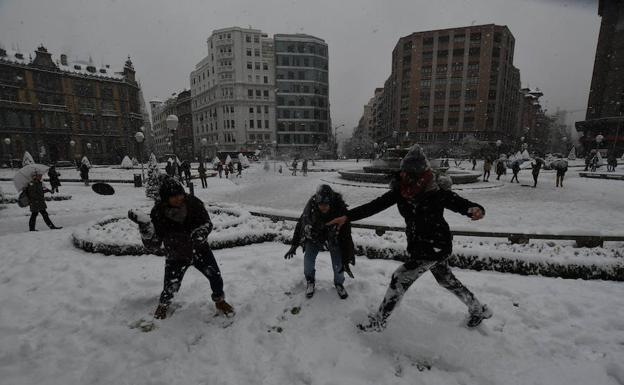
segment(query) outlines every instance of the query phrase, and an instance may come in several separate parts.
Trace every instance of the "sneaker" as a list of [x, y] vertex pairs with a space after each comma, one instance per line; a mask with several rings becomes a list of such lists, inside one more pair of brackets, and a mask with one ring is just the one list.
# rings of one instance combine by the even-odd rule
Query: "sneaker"
[[305, 294], [307, 298], [312, 298], [314, 294], [315, 288], [315, 283], [313, 282], [308, 282], [307, 285], [306, 289]]
[[164, 319], [167, 317], [168, 305], [164, 304], [159, 304], [156, 310], [155, 309], [154, 318], [157, 319]]
[[487, 305], [483, 305], [475, 311], [470, 311], [468, 320], [466, 324], [468, 328], [473, 328], [479, 325], [484, 319], [488, 319], [493, 316], [493, 312], [489, 309]]
[[227, 318], [228, 317], [234, 316], [235, 313], [233, 307], [229, 304], [223, 299], [221, 299], [215, 302], [215, 306], [217, 310], [224, 314]]
[[335, 284], [335, 286], [337, 293], [341, 299], [346, 299], [348, 296], [348, 294], [346, 290], [342, 284]]
[[376, 315], [370, 314], [368, 316], [368, 322], [361, 324], [356, 324], [358, 329], [363, 332], [382, 332], [386, 328], [386, 324], [385, 320], [380, 320]]

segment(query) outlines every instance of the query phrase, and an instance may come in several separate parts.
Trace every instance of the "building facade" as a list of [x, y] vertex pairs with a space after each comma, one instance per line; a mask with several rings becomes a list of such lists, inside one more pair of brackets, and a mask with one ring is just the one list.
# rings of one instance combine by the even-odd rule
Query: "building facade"
[[[608, 149], [616, 152], [619, 157], [624, 151], [624, 131], [622, 127], [624, 111], [624, 54], [624, 4], [623, 0], [600, 0], [598, 6], [598, 13], [602, 18], [596, 52], [592, 79], [585, 121], [577, 122], [576, 129], [581, 135], [580, 141], [585, 150], [599, 148]], [[596, 138], [599, 134], [605, 138], [603, 143], [597, 143]]]
[[[69, 62], [66, 55], [61, 55], [57, 62], [45, 47], [41, 46], [36, 50], [34, 60], [27, 59], [24, 54], [0, 49], [0, 136], [3, 141], [1, 158], [21, 158], [26, 150], [39, 162], [51, 162], [61, 160], [71, 160], [86, 155], [95, 163], [119, 163], [125, 155], [136, 156], [137, 147], [134, 135], [144, 124], [140, 103], [140, 87], [136, 80], [134, 67], [129, 57], [121, 71], [113, 71], [109, 65], [98, 67], [89, 62]], [[6, 145], [4, 139], [9, 139], [10, 144]]]
[[384, 108], [387, 125], [384, 129], [386, 139], [394, 138], [401, 143], [441, 144], [446, 145], [458, 142], [470, 134], [479, 140], [493, 142], [498, 140], [509, 141], [518, 133], [518, 108], [520, 100], [520, 74], [513, 64], [515, 39], [507, 27], [491, 24], [414, 33], [399, 40], [392, 53], [392, 72], [384, 86]]
[[302, 34], [276, 34], [274, 38], [275, 44], [275, 78], [277, 94], [277, 144], [280, 152], [307, 152], [314, 153], [318, 152], [320, 146], [331, 142], [332, 136], [329, 100], [328, 63], [328, 47], [324, 40], [313, 36]]
[[[275, 138], [275, 77], [273, 40], [259, 30], [234, 27], [215, 30], [207, 40], [207, 56], [198, 63], [190, 75], [191, 95], [191, 105], [193, 117], [194, 143], [196, 154], [203, 152], [208, 155], [214, 155], [217, 151], [238, 152], [252, 152], [264, 146], [271, 146]], [[202, 146], [202, 139], [206, 139], [207, 146]]]

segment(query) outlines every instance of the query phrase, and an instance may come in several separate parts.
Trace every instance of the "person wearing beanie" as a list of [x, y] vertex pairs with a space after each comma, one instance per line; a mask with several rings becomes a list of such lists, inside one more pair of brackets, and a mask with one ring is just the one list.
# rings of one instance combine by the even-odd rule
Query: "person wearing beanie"
[[416, 279], [429, 270], [440, 285], [458, 297], [469, 309], [467, 326], [474, 327], [480, 324], [482, 320], [492, 317], [492, 311], [485, 305], [480, 303], [475, 297], [452, 273], [447, 262], [452, 252], [452, 238], [449, 227], [443, 216], [444, 209], [449, 209], [477, 221], [485, 215], [485, 209], [480, 205], [460, 197], [449, 189], [440, 188], [436, 182], [428, 161], [423, 151], [418, 145], [414, 145], [400, 163], [400, 170], [393, 178], [390, 185], [390, 191], [368, 203], [347, 211], [345, 215], [328, 222], [327, 225], [340, 227], [347, 223], [369, 217], [396, 204], [400, 214], [404, 217], [406, 225], [407, 247], [408, 259], [393, 274], [386, 294], [377, 312], [368, 316], [368, 323], [357, 325], [362, 331], [381, 331], [385, 328], [387, 320], [406, 292]]
[[338, 232], [334, 229], [328, 228], [325, 223], [335, 218], [345, 215], [347, 211], [347, 207], [340, 194], [332, 190], [329, 185], [324, 184], [319, 186], [316, 192], [308, 201], [296, 226], [290, 249], [285, 255], [284, 259], [291, 259], [296, 253], [297, 247], [302, 246], [304, 253], [304, 275], [307, 283], [306, 290], [306, 297], [311, 299], [315, 290], [315, 261], [320, 250], [324, 248], [329, 250], [334, 274], [334, 285], [338, 294], [341, 299], [345, 299], [349, 296], [343, 285], [345, 279], [344, 275], [345, 271], [353, 278], [348, 263], [354, 264], [354, 248], [350, 230], [350, 226], [345, 226]]
[[212, 291], [212, 298], [218, 311], [229, 317], [234, 315], [234, 309], [225, 300], [221, 273], [208, 242], [208, 236], [212, 230], [213, 226], [208, 213], [202, 201], [195, 197], [186, 194], [182, 185], [172, 177], [166, 177], [162, 182], [159, 192], [160, 200], [156, 202], [149, 217], [134, 210], [128, 211], [128, 217], [134, 222], [139, 224], [143, 244], [149, 249], [159, 249], [163, 244], [166, 257], [164, 276], [164, 286], [154, 317], [158, 319], [165, 319], [174, 295], [179, 289], [187, 268], [193, 266], [208, 278]]

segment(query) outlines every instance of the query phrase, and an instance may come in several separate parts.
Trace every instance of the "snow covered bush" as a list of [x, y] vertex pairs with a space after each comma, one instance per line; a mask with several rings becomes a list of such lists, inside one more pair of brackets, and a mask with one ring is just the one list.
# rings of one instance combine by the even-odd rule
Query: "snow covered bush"
[[132, 169], [133, 167], [133, 163], [131, 159], [126, 155], [123, 159], [121, 163], [121, 168], [126, 169]]
[[155, 200], [158, 199], [160, 186], [160, 177], [159, 179], [160, 172], [159, 172], [157, 160], [154, 154], [152, 153], [149, 159], [147, 174], [146, 188], [145, 192], [147, 197]]

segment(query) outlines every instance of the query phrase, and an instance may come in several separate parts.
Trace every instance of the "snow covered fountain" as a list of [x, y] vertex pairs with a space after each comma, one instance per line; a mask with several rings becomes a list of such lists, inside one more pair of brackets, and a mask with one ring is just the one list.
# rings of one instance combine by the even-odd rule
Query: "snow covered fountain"
[[[390, 149], [385, 152], [383, 157], [375, 160], [371, 166], [365, 167], [361, 170], [351, 170], [339, 171], [341, 178], [347, 180], [361, 182], [385, 184], [389, 182], [392, 174], [398, 171], [401, 159], [406, 155], [409, 149]], [[481, 173], [455, 169], [449, 169], [448, 165], [443, 165], [443, 159], [431, 159], [430, 163], [435, 172], [444, 174], [450, 177], [453, 184], [465, 184], [477, 182]]]

